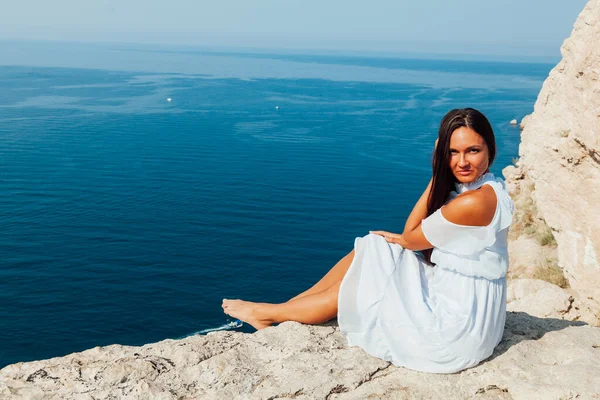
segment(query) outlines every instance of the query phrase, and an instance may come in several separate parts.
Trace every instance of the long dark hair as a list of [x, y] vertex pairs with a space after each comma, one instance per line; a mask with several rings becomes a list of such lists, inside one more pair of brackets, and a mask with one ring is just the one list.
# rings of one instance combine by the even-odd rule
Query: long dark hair
[[[476, 109], [470, 108], [450, 110], [441, 120], [438, 136], [438, 142], [432, 158], [432, 170], [433, 174], [432, 185], [428, 199], [428, 205], [427, 216], [429, 216], [442, 207], [447, 200], [457, 181], [450, 168], [450, 139], [453, 132], [460, 127], [467, 127], [472, 129], [482, 137], [487, 145], [489, 153], [489, 166], [491, 166], [495, 158], [496, 150], [495, 137], [491, 125], [486, 117]], [[423, 253], [428, 262], [431, 263], [431, 257], [432, 249], [426, 249]]]

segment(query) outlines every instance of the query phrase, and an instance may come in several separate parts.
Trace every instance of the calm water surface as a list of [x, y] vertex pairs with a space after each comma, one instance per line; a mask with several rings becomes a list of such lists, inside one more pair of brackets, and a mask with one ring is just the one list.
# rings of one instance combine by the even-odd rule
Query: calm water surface
[[276, 302], [284, 301], [311, 285], [352, 248], [353, 239], [377, 228], [400, 232], [409, 213], [430, 178], [430, 156], [440, 119], [450, 108], [472, 106], [487, 114], [496, 132], [499, 154], [491, 171], [497, 174], [518, 155], [519, 130], [508, 123], [531, 112], [538, 92], [552, 65], [296, 55], [223, 53], [161, 49], [94, 47], [79, 45], [0, 43], [0, 219], [3, 228], [0, 232], [0, 365], [63, 355], [91, 347], [116, 343], [134, 345], [183, 336], [228, 322], [219, 305], [224, 297]]

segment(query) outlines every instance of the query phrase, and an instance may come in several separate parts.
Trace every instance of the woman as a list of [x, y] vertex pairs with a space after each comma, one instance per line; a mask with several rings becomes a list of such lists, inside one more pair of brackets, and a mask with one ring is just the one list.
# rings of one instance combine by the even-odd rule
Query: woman
[[[486, 117], [477, 110], [466, 108], [451, 111], [442, 119], [433, 157], [433, 177], [408, 218], [402, 234], [376, 231], [356, 240], [354, 250], [344, 257], [313, 287], [285, 303], [279, 304], [255, 303], [238, 300], [223, 300], [224, 313], [246, 322], [259, 329], [281, 322], [291, 320], [309, 324], [323, 323], [337, 316], [340, 329], [351, 345], [359, 346], [370, 354], [404, 367], [425, 372], [450, 373], [474, 366], [490, 356], [502, 337], [506, 312], [506, 274], [508, 266], [507, 237], [513, 213], [513, 204], [501, 180], [488, 171], [496, 153], [494, 133]], [[421, 250], [424, 256], [414, 253]]]

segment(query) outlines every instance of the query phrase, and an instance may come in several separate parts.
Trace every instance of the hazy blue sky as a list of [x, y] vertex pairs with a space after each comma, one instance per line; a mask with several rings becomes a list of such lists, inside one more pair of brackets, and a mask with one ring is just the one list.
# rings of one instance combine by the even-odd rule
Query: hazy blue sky
[[201, 1], [197, 0], [8, 0], [3, 2], [0, 18], [0, 39], [39, 39], [143, 43], [169, 43], [201, 45], [266, 47], [296, 49], [302, 48], [354, 50], [445, 52], [549, 56], [557, 56], [562, 41], [569, 35], [576, 17], [586, 4], [586, 0], [507, 0], [503, 1], [467, 0], [373, 0], [369, 1], [337, 0], [314, 1], [260, 0]]

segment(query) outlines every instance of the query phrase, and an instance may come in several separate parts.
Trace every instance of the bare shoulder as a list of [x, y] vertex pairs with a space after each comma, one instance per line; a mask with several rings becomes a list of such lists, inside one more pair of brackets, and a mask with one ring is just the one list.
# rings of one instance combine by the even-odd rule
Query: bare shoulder
[[477, 226], [486, 226], [490, 224], [494, 217], [498, 200], [494, 189], [489, 185], [483, 185], [481, 188], [463, 193], [458, 196], [442, 208], [442, 214], [446, 220], [458, 225]]

